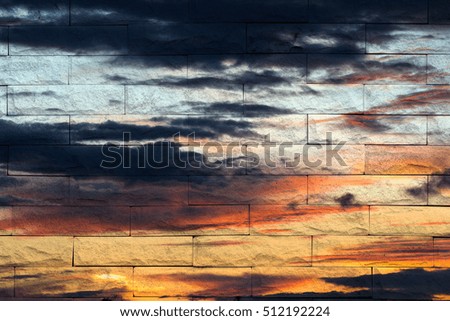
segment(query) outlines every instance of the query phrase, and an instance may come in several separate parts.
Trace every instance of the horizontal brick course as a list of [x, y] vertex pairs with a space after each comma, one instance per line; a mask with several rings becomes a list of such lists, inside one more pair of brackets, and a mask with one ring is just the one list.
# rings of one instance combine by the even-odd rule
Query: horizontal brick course
[[192, 266], [192, 237], [126, 237], [122, 238], [106, 237], [100, 238], [76, 237], [74, 243], [74, 266], [137, 266], [141, 265], [148, 266]]
[[311, 238], [299, 236], [218, 236], [214, 237], [204, 236], [194, 238], [194, 266], [306, 266], [310, 265], [311, 255]]
[[125, 107], [124, 100], [124, 86], [94, 86], [74, 85], [72, 86], [8, 86], [8, 111], [9, 115], [47, 115], [90, 114], [124, 114]]

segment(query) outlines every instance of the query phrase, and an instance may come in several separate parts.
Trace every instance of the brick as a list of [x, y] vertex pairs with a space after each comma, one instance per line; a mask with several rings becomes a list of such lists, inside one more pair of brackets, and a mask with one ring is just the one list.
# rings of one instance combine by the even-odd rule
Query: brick
[[329, 55], [313, 54], [308, 57], [307, 83], [327, 83], [350, 84], [409, 84], [426, 83], [426, 56], [416, 55]]
[[450, 22], [450, 8], [448, 7], [448, 3], [444, 0], [430, 0], [429, 3], [429, 19], [430, 23], [441, 23], [446, 24]]
[[448, 208], [444, 207], [414, 206], [405, 207], [401, 206], [389, 207], [390, 206], [382, 207], [375, 206], [370, 208], [370, 235], [412, 235], [435, 236], [450, 236], [450, 212]]
[[8, 153], [8, 147], [6, 146], [0, 146], [0, 176], [6, 176], [7, 174]]
[[60, 85], [68, 83], [68, 79], [69, 61], [67, 57], [39, 57], [31, 56], [27, 57], [23, 56], [8, 56], [4, 57], [0, 57], [0, 85]]
[[341, 204], [343, 207], [361, 204], [368, 205], [426, 205], [427, 193], [427, 178], [424, 176], [363, 176], [312, 176], [308, 177], [308, 204]]
[[54, 114], [124, 114], [124, 86], [82, 86], [72, 85], [70, 86], [12, 86], [8, 87], [8, 111], [9, 115], [40, 115], [45, 114], [49, 115]]
[[135, 286], [134, 295], [140, 297], [155, 297], [159, 298], [166, 297], [238, 297], [251, 295], [251, 268], [180, 268], [176, 267], [172, 268], [168, 267], [159, 268], [149, 267], [138, 267], [134, 269], [134, 276]]
[[413, 1], [407, 0], [392, 1], [388, 0], [373, 1], [369, 0], [312, 0], [309, 4], [309, 21], [315, 21], [329, 23], [329, 22], [370, 23], [427, 23], [427, 0], [417, 0]]
[[116, 24], [123, 25], [139, 22], [145, 22], [155, 20], [163, 21], [167, 20], [172, 21], [181, 21], [187, 19], [189, 0], [175, 0], [153, 1], [137, 1], [133, 2], [100, 0], [93, 1], [87, 0], [71, 0], [71, 24], [77, 24], [90, 25], [103, 24], [112, 25]]
[[448, 168], [445, 173], [447, 175], [437, 176], [433, 176], [429, 177], [428, 191], [429, 195], [428, 200], [429, 205], [450, 205], [450, 171]]
[[0, 86], [0, 117], [2, 117], [7, 114], [7, 87], [5, 86]]
[[220, 87], [223, 83], [253, 84], [263, 86], [268, 86], [281, 85], [286, 83], [293, 84], [301, 84], [306, 82], [306, 55], [302, 54], [253, 54], [249, 55], [193, 55], [188, 57], [188, 75], [191, 82], [201, 84], [209, 85], [212, 83]]
[[8, 55], [8, 29], [6, 28], [1, 28], [0, 26], [0, 56]]
[[8, 171], [10, 175], [46, 175], [51, 176], [58, 175], [107, 176], [157, 176], [166, 175], [175, 176], [186, 174], [190, 168], [186, 158], [190, 156], [167, 144], [151, 144], [144, 146], [131, 146], [127, 148], [116, 146], [45, 146], [14, 146], [10, 148], [10, 155]]
[[197, 140], [205, 138], [210, 141], [221, 142], [234, 143], [238, 144], [266, 142], [291, 142], [295, 144], [306, 142], [307, 136], [306, 115], [255, 115], [257, 114], [246, 117], [230, 116], [190, 116], [188, 122], [190, 133], [194, 133]]
[[127, 42], [127, 26], [96, 26], [84, 27], [70, 26], [46, 27], [34, 26], [36, 27], [11, 27], [9, 34], [10, 43], [9, 50], [9, 55], [122, 55], [128, 53]]
[[243, 113], [243, 99], [242, 86], [228, 86], [225, 88], [197, 88], [183, 87], [172, 85], [164, 86], [127, 86], [127, 99], [126, 114], [143, 114], [160, 115], [189, 114], [222, 113], [223, 110], [229, 110], [234, 113]]
[[[154, 143], [163, 141], [166, 142], [170, 141], [187, 142], [188, 140], [187, 136], [192, 133], [188, 125], [187, 116], [155, 116], [129, 115], [79, 116], [81, 115], [70, 116], [71, 144], [92, 145], [115, 144], [134, 145]], [[124, 132], [130, 135], [125, 137], [130, 140], [124, 141]]]
[[10, 207], [0, 207], [0, 236], [8, 235], [12, 235], [13, 226], [12, 225], [13, 222], [12, 217], [12, 208]]
[[372, 274], [370, 268], [341, 268], [299, 267], [256, 267], [252, 269], [252, 275], [253, 295], [258, 297], [275, 298], [290, 298], [294, 297], [319, 298], [355, 298], [370, 297], [372, 288]]
[[165, 81], [173, 82], [186, 80], [187, 76], [187, 58], [178, 56], [162, 56], [158, 57], [140, 56], [75, 56], [71, 58], [71, 63], [70, 84], [100, 84], [104, 85], [119, 84], [127, 85], [136, 84], [156, 84], [161, 81]]
[[214, 141], [205, 141], [197, 140], [196, 146], [189, 145], [180, 147], [179, 149], [181, 158], [187, 158], [187, 173], [194, 176], [201, 175], [245, 175], [247, 166], [246, 159], [246, 146], [238, 143], [230, 143], [223, 144], [222, 142]]
[[376, 146], [366, 146], [366, 161], [365, 174], [382, 174], [386, 175], [405, 174], [417, 174], [421, 175], [434, 174], [441, 174], [446, 172], [450, 167], [450, 161], [447, 156], [450, 152], [450, 146], [393, 146], [380, 145]]
[[[364, 52], [364, 26], [355, 24], [351, 25], [342, 25], [294, 24], [252, 24], [248, 25], [247, 38], [247, 51], [254, 53], [283, 52], [316, 53], [357, 53]], [[322, 40], [327, 38], [327, 42]]]
[[450, 38], [450, 26], [426, 25], [367, 25], [367, 53], [411, 53], [415, 54], [446, 53], [450, 52], [450, 45], [448, 45]]
[[435, 238], [434, 241], [435, 257], [434, 262], [434, 266], [439, 267], [450, 267], [450, 238]]
[[102, 298], [106, 300], [132, 299], [133, 273], [132, 268], [114, 268], [96, 267], [94, 268], [22, 268], [16, 269], [16, 275], [15, 294], [17, 298]]
[[337, 85], [301, 85], [293, 87], [289, 85], [273, 87], [264, 87], [256, 85], [254, 86], [245, 86], [245, 94], [246, 112], [251, 113], [266, 113], [298, 113], [302, 114], [313, 113], [341, 113], [360, 112], [364, 110], [363, 103], [363, 87], [360, 85], [347, 85], [343, 86]]
[[308, 22], [308, 0], [281, 1], [276, 4], [268, 0], [259, 1], [247, 0], [221, 0], [213, 2], [205, 0], [194, 0], [191, 5], [193, 18], [195, 21], [210, 22], [215, 22], [219, 21], [228, 22]]
[[14, 295], [14, 268], [1, 268], [0, 271], [0, 298], [12, 298]]
[[0, 117], [0, 144], [11, 145], [20, 145], [25, 144], [32, 145], [37, 144], [41, 145], [56, 144], [65, 144], [69, 143], [69, 118], [61, 116], [7, 116], [3, 117]]
[[428, 145], [450, 145], [450, 117], [442, 116], [429, 116], [428, 119]]
[[73, 239], [69, 237], [18, 237], [9, 236], [0, 238], [0, 247], [2, 250], [2, 255], [0, 258], [0, 266], [71, 266], [72, 262], [72, 255]]
[[156, 206], [152, 207], [131, 207], [131, 235], [135, 236], [172, 235], [219, 235], [248, 234], [249, 230], [249, 215], [247, 206], [199, 206], [191, 207]]
[[427, 55], [427, 84], [450, 84], [450, 71], [449, 73], [450, 65], [450, 56], [446, 55]]
[[8, 177], [0, 177], [0, 205], [60, 205], [68, 202], [69, 198], [69, 182], [68, 178], [62, 177], [38, 177], [34, 176], [20, 177], [6, 176]]
[[202, 236], [194, 238], [194, 266], [305, 266], [310, 265], [311, 253], [311, 238], [299, 236]]
[[450, 86], [411, 85], [373, 85], [369, 86], [365, 86], [365, 105], [366, 109], [365, 113], [372, 114], [449, 114], [449, 107], [448, 100], [450, 96]]
[[93, 266], [97, 265], [106, 266], [135, 266], [142, 265], [165, 266], [188, 266], [192, 265], [192, 237], [161, 237], [157, 238], [133, 237], [122, 238], [112, 237], [91, 238], [87, 237], [79, 238], [75, 238], [74, 249], [74, 262], [75, 266]]
[[0, 25], [65, 25], [69, 24], [69, 0], [54, 0], [32, 1], [27, 1], [24, 3], [17, 2], [13, 0], [7, 0], [2, 2], [2, 7], [0, 10]]
[[229, 177], [201, 176], [190, 176], [189, 199], [190, 204], [278, 204], [282, 205], [287, 204], [304, 204], [306, 201], [306, 177], [298, 176], [271, 177], [267, 176], [234, 176]]
[[[339, 147], [331, 145], [324, 146], [318, 145], [293, 145], [289, 143], [282, 144], [269, 144], [253, 145], [249, 144], [247, 147], [247, 174], [252, 175], [260, 175], [264, 174], [273, 175], [294, 175], [298, 174], [302, 175], [323, 174], [364, 174], [364, 146], [351, 145]], [[337, 157], [333, 157], [333, 150], [339, 150], [335, 156]]]
[[344, 208], [336, 206], [266, 206], [250, 205], [250, 217], [251, 225], [250, 230], [251, 234], [262, 235], [348, 235], [367, 235], [369, 227], [369, 207], [354, 207]]
[[135, 206], [154, 205], [187, 204], [188, 200], [188, 186], [187, 177], [149, 177], [145, 178], [131, 177], [87, 177], [72, 177], [70, 186], [72, 202], [78, 205], [97, 205], [104, 206], [108, 204], [113, 205]]
[[409, 266], [414, 267], [431, 267], [433, 264], [433, 242], [431, 237], [425, 237], [365, 236], [317, 236], [313, 238], [313, 266], [379, 266], [405, 267]]
[[308, 143], [316, 144], [336, 144], [344, 142], [347, 144], [405, 144], [426, 145], [427, 120], [425, 116], [397, 116], [375, 115], [308, 115], [309, 135]]
[[130, 211], [128, 207], [70, 207], [66, 206], [50, 207], [47, 206], [43, 207], [13, 207], [12, 212], [14, 223], [14, 235], [77, 235], [88, 236], [92, 235], [99, 236], [128, 236], [130, 233]]
[[167, 22], [163, 24], [156, 22], [144, 24], [134, 24], [129, 26], [129, 45], [131, 54], [184, 54], [243, 53], [245, 49], [245, 24], [224, 24], [220, 23], [210, 24], [179, 23], [173, 22]]
[[413, 269], [375, 268], [373, 277], [374, 281], [373, 298], [377, 300], [447, 300], [449, 291], [448, 285], [449, 269], [444, 269], [417, 268]]

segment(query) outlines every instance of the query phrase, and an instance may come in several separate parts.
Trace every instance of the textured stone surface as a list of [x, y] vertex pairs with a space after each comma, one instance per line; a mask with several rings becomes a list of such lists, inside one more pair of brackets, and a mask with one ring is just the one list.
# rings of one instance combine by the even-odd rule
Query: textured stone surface
[[189, 198], [190, 204], [278, 204], [282, 205], [291, 204], [303, 204], [306, 202], [307, 184], [306, 176], [263, 177], [241, 176], [232, 177], [194, 176], [190, 177]]
[[134, 237], [121, 238], [107, 237], [97, 238], [79, 237], [74, 240], [74, 262], [75, 266], [90, 266], [94, 265], [107, 266], [137, 266], [141, 265], [170, 266], [188, 266], [192, 265], [192, 237], [164, 237], [156, 238]]
[[37, 206], [42, 205], [58, 205], [66, 203], [69, 201], [69, 179], [64, 177], [38, 177], [34, 176], [22, 177], [16, 177], [9, 176], [5, 177], [0, 177], [0, 205], [33, 205]]
[[310, 265], [311, 255], [311, 238], [298, 236], [218, 236], [214, 237], [204, 236], [194, 238], [194, 266], [306, 266]]
[[71, 0], [71, 20], [72, 24], [94, 25], [102, 24], [111, 25], [125, 25], [138, 22], [150, 22], [156, 20], [166, 21], [167, 20], [183, 20], [187, 19], [189, 12], [188, 8], [189, 4], [189, 0], [174, 0], [152, 1], [130, 1], [90, 0]]
[[[152, 143], [164, 141], [169, 141], [188, 142], [187, 136], [192, 133], [189, 127], [187, 116], [155, 116], [133, 115], [108, 115], [100, 116], [76, 115], [70, 117], [71, 140], [71, 144], [91, 145], [116, 144], [128, 144], [133, 145]], [[125, 137], [124, 142], [124, 133], [128, 133]]]
[[450, 9], [446, 0], [430, 0], [429, 3], [429, 17], [430, 23], [441, 23], [445, 24], [450, 22]]
[[450, 205], [450, 179], [449, 170], [448, 168], [444, 176], [432, 176], [429, 178], [428, 191], [429, 196], [428, 199], [428, 205]]
[[13, 223], [12, 216], [12, 208], [10, 207], [0, 207], [0, 234], [1, 236], [6, 235], [11, 235], [12, 233], [13, 228], [12, 223]]
[[366, 146], [366, 159], [365, 174], [381, 174], [385, 175], [406, 174], [441, 174], [446, 172], [450, 167], [450, 160], [448, 156], [450, 152], [450, 146], [392, 146], [379, 145], [375, 146]]
[[386, 23], [409, 23], [413, 22], [422, 23], [427, 23], [427, 0], [417, 0], [413, 1], [407, 0], [399, 0], [395, 1], [385, 0], [376, 1], [366, 0], [311, 0], [309, 3], [310, 14], [309, 21], [332, 22], [349, 22]]
[[76, 56], [71, 58], [71, 63], [70, 84], [89, 84], [125, 84], [129, 85], [134, 84], [156, 84], [161, 81], [168, 82], [184, 81], [187, 77], [187, 61], [186, 57], [176, 56], [110, 56]]
[[427, 119], [423, 116], [396, 116], [374, 115], [308, 115], [309, 137], [307, 142], [315, 144], [331, 143], [336, 144], [344, 142], [347, 144], [404, 144], [425, 145], [427, 140]]
[[208, 86], [221, 86], [225, 83], [254, 84], [271, 87], [276, 85], [291, 84], [301, 84], [306, 82], [306, 55], [302, 54], [260, 54], [254, 55], [249, 54], [245, 55], [192, 55], [188, 57], [188, 74], [189, 78], [192, 83], [204, 84]]
[[410, 269], [376, 268], [373, 272], [374, 285], [373, 294], [374, 299], [381, 300], [448, 300], [448, 286], [447, 282], [449, 271], [448, 269], [433, 269], [429, 268], [417, 269]]
[[219, 297], [251, 296], [251, 268], [187, 268], [165, 268], [139, 267], [134, 269], [134, 276], [135, 284], [134, 295], [139, 297], [143, 296], [150, 297]]
[[93, 86], [75, 85], [73, 86], [8, 86], [8, 111], [10, 115], [31, 115], [74, 114], [124, 114], [124, 86]]
[[[253, 295], [265, 297], [279, 297], [281, 301], [283, 297], [297, 296], [302, 297], [353, 298], [371, 297], [371, 272], [370, 268], [332, 268], [310, 267], [256, 267], [252, 269]], [[344, 280], [355, 281], [342, 284], [339, 280]]]
[[1, 268], [0, 271], [0, 298], [12, 298], [14, 295], [14, 268]]
[[158, 235], [217, 235], [248, 234], [249, 230], [249, 217], [248, 206], [210, 206], [158, 207], [135, 207], [131, 208], [131, 235], [135, 236]]
[[120, 55], [128, 53], [127, 42], [127, 30], [126, 26], [113, 26], [101, 27], [103, 26], [78, 27], [72, 26], [68, 27], [62, 26], [40, 27], [37, 26], [32, 28], [22, 27], [11, 27], [9, 30], [9, 37], [10, 41], [9, 52], [10, 55], [81, 55], [85, 54], [90, 55]]
[[72, 262], [72, 255], [73, 239], [69, 237], [14, 237], [0, 237], [0, 246], [2, 255], [0, 257], [0, 266], [71, 266]]
[[70, 191], [72, 202], [78, 205], [82, 204], [87, 205], [99, 205], [103, 206], [107, 204], [114, 205], [136, 206], [149, 205], [188, 204], [188, 182], [187, 177], [151, 177], [139, 179], [131, 177], [72, 177], [70, 180]]
[[368, 53], [409, 53], [418, 54], [422, 53], [426, 54], [435, 53], [450, 53], [450, 47], [449, 43], [450, 37], [450, 26], [424, 25], [369, 25], [367, 28], [367, 46], [366, 48]]
[[247, 51], [255, 53], [284, 52], [345, 53], [357, 53], [364, 52], [364, 25], [342, 25], [286, 24], [252, 24], [248, 26], [247, 37]]
[[428, 117], [428, 145], [450, 145], [450, 117], [442, 116], [435, 116], [433, 117]]
[[391, 206], [384, 207], [372, 206], [370, 209], [370, 235], [413, 235], [436, 236], [450, 236], [450, 212], [448, 208], [444, 207], [436, 207], [416, 206], [405, 207], [401, 206], [389, 207]]
[[316, 174], [363, 174], [364, 172], [364, 146], [350, 145], [340, 147], [331, 145], [293, 145], [287, 142], [279, 144], [267, 144], [255, 145], [249, 144], [247, 148], [247, 174], [254, 175], [261, 175], [265, 174], [274, 175], [290, 175], [301, 174], [305, 175]]
[[351, 84], [405, 84], [426, 83], [426, 56], [422, 55], [329, 55], [313, 54], [308, 56], [308, 66], [307, 83], [328, 83]]
[[238, 53], [243, 53], [245, 49], [246, 33], [245, 24], [203, 24], [172, 22], [168, 22], [163, 24], [155, 22], [154, 23], [130, 25], [128, 30], [129, 34], [130, 54], [186, 54]]
[[7, 55], [8, 55], [8, 30], [9, 29], [0, 27], [0, 56]]
[[15, 295], [19, 298], [38, 298], [43, 296], [54, 298], [101, 298], [109, 300], [131, 299], [133, 288], [133, 272], [132, 268], [110, 268], [97, 267], [93, 268], [20, 268], [16, 269], [16, 276]]
[[56, 25], [65, 25], [69, 24], [69, 0], [47, 0], [19, 2], [12, 0], [6, 0], [2, 2], [2, 7], [0, 10], [0, 25], [39, 25], [43, 24]]
[[313, 266], [400, 266], [432, 267], [433, 247], [433, 239], [430, 237], [403, 237], [385, 236], [381, 237], [377, 236], [318, 236], [313, 238]]
[[7, 87], [5, 86], [0, 86], [0, 116], [4, 116], [7, 112]]
[[434, 266], [439, 267], [450, 267], [450, 239], [448, 238], [435, 238], [434, 240], [435, 256], [434, 262]]
[[128, 236], [130, 233], [130, 209], [127, 207], [82, 207], [54, 206], [50, 207], [46, 206], [42, 207], [16, 207], [12, 207], [12, 215], [14, 222], [14, 235], [65, 235]]
[[429, 55], [427, 58], [427, 84], [450, 84], [450, 56], [446, 55]]
[[216, 21], [233, 22], [251, 22], [255, 21], [264, 22], [304, 22], [308, 21], [308, 0], [299, 0], [289, 1], [285, 0], [279, 1], [276, 4], [269, 0], [256, 1], [250, 0], [218, 0], [213, 2], [206, 0], [192, 0], [191, 11], [195, 21], [218, 22]]
[[250, 234], [275, 235], [367, 235], [369, 227], [369, 208], [364, 206], [362, 207], [352, 207], [346, 208], [335, 206], [266, 206], [250, 205]]
[[50, 57], [20, 56], [7, 56], [3, 57], [0, 57], [0, 85], [60, 85], [68, 83], [69, 61], [67, 57], [57, 56]]
[[7, 116], [3, 117], [0, 117], [0, 144], [9, 145], [38, 145], [61, 144], [67, 144], [69, 141], [69, 117], [61, 116]]
[[246, 86], [244, 91], [245, 95], [246, 112], [251, 113], [277, 113], [284, 114], [297, 113], [301, 114], [314, 113], [344, 113], [359, 112], [363, 111], [363, 87], [360, 85], [348, 85], [344, 86], [336, 85], [305, 85], [293, 86], [289, 85], [273, 87], [260, 86], [257, 85], [253, 86]]
[[426, 205], [427, 199], [427, 176], [355, 176], [312, 176], [308, 177], [308, 204], [340, 204], [343, 206], [350, 206], [358, 204], [379, 205]]
[[[364, 100], [366, 109], [365, 113], [376, 114], [449, 114], [450, 110], [448, 101], [450, 97], [450, 86], [412, 85], [372, 85], [370, 86], [365, 86], [365, 91]], [[434, 56], [429, 56], [429, 59]], [[430, 82], [430, 77], [427, 81]]]
[[133, 114], [160, 115], [188, 114], [201, 114], [210, 113], [219, 114], [223, 112], [229, 110], [235, 113], [243, 113], [243, 97], [242, 86], [228, 86], [224, 88], [191, 87], [193, 88], [171, 85], [165, 86], [127, 86], [127, 99], [126, 114]]

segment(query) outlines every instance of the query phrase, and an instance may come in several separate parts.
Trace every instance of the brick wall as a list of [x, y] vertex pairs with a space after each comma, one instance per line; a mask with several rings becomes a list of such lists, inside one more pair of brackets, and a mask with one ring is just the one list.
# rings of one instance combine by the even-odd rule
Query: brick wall
[[390, 299], [450, 299], [450, 7], [445, 0], [258, 0], [160, 0], [156, 1], [66, 0], [1, 0], [0, 13], [0, 297], [5, 299], [48, 298], [96, 299], [233, 298], [272, 297]]

